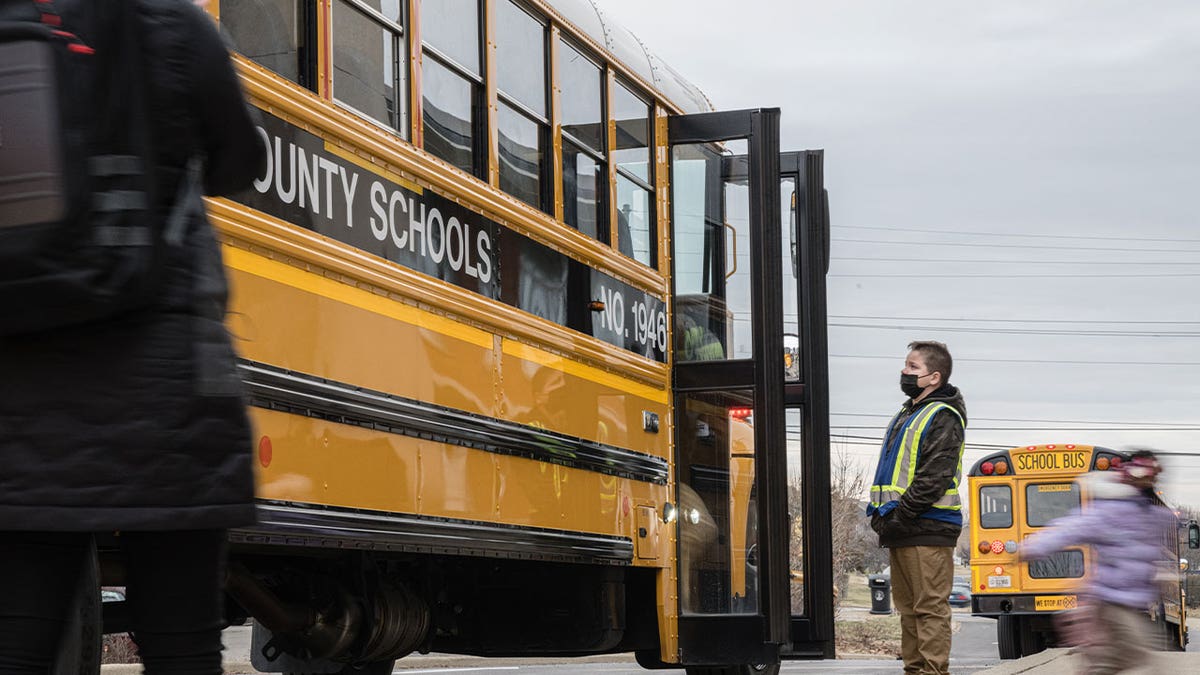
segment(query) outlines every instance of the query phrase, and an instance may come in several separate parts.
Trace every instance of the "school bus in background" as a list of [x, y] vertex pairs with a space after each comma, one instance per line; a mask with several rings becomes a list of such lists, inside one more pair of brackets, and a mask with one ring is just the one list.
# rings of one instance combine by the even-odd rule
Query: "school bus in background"
[[[228, 36], [271, 161], [245, 194], [208, 202], [232, 283], [231, 320], [256, 430], [258, 524], [230, 532], [229, 619], [254, 618], [253, 663], [260, 671], [390, 673], [396, 659], [416, 650], [500, 656], [558, 656], [634, 652], [642, 665], [711, 674], [778, 671], [780, 657], [831, 657], [833, 634], [828, 493], [828, 413], [824, 299], [828, 230], [821, 151], [779, 152], [777, 109], [715, 112], [706, 97], [587, 0], [212, 0], [206, 6]], [[675, 348], [685, 296], [721, 344], [699, 360]], [[802, 600], [792, 609], [788, 549], [804, 552]], [[803, 477], [805, 498], [794, 528], [787, 504], [789, 474]], [[784, 366], [783, 334], [798, 335], [799, 369]], [[731, 416], [733, 408], [753, 408], [753, 426]], [[105, 606], [107, 631], [118, 626], [119, 608]], [[781, 211], [796, 203], [795, 223]]]
[[[992, 454], [976, 462], [968, 474], [968, 488], [973, 507], [970, 511], [972, 602], [973, 614], [997, 619], [997, 642], [1001, 659], [1012, 659], [1038, 652], [1056, 643], [1054, 615], [1075, 608], [1080, 587], [1092, 570], [1092, 553], [1085, 547], [1073, 547], [1042, 560], [1018, 562], [1016, 556], [1022, 540], [1075, 509], [1087, 509], [1090, 496], [1075, 480], [1088, 471], [1113, 471], [1130, 458], [1124, 453], [1101, 447], [1073, 444], [1051, 444], [1020, 447]], [[1167, 646], [1182, 651], [1188, 642], [1186, 589], [1183, 583], [1186, 566], [1181, 562], [1178, 578], [1164, 585], [1161, 600], [1147, 610]], [[1200, 547], [1200, 531], [1195, 522], [1183, 523], [1168, 535], [1163, 547], [1178, 559], [1181, 546]]]

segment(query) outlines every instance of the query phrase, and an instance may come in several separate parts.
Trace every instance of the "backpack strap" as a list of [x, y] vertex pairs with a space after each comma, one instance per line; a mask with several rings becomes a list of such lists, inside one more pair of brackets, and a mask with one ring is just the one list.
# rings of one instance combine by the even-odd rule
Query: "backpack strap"
[[[188, 216], [192, 213], [199, 191], [202, 160], [194, 155], [188, 162], [181, 177], [174, 202], [165, 222], [162, 232], [163, 241], [169, 246], [176, 247], [182, 245], [188, 222]], [[99, 225], [92, 228], [94, 244], [101, 246], [148, 246], [154, 243], [151, 234], [145, 226], [115, 224]], [[132, 191], [110, 191], [94, 195], [93, 208], [97, 211], [107, 212], [142, 209], [146, 207], [144, 193]], [[114, 156], [94, 157], [93, 167], [116, 172], [107, 175], [121, 175], [141, 172], [141, 162], [137, 157]]]
[[193, 210], [197, 200], [201, 198], [200, 188], [203, 160], [198, 156], [191, 156], [186, 164], [184, 174], [181, 179], [174, 204], [166, 222], [163, 234], [165, 242], [171, 246], [178, 246], [182, 244], [186, 232], [187, 218]]
[[63, 29], [62, 17], [55, 6], [53, 0], [33, 0], [34, 7], [39, 12], [39, 19], [41, 23], [52, 28], [52, 35], [67, 41], [67, 50], [82, 54], [94, 54], [94, 49], [86, 44], [75, 34]]

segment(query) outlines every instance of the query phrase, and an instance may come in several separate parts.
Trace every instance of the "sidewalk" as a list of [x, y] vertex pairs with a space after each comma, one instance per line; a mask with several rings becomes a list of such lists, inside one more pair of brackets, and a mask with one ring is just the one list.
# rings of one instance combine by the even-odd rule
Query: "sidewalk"
[[[1042, 674], [1069, 675], [1073, 673], [1081, 673], [1082, 662], [1079, 656], [1069, 654], [1067, 649], [1052, 649], [1021, 659], [1005, 662], [991, 668], [977, 672], [976, 675], [993, 675]], [[1200, 675], [1200, 661], [1195, 653], [1175, 652], [1157, 652], [1153, 663], [1132, 673], [1170, 673], [1174, 675]]]
[[[979, 672], [975, 675], [996, 675], [1039, 674], [1070, 675], [1081, 672], [1082, 662], [1079, 656], [1069, 654], [1067, 649], [1051, 649], [1044, 652], [1020, 659], [1006, 662]], [[1171, 675], [1200, 675], [1200, 659], [1195, 651], [1191, 652], [1155, 652], [1154, 662], [1134, 673], [1171, 673]], [[1188, 628], [1193, 647], [1200, 638], [1200, 615], [1189, 616]]]

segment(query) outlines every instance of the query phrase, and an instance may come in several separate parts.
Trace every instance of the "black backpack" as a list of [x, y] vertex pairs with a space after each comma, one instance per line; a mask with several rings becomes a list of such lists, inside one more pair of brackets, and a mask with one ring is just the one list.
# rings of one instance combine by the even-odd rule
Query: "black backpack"
[[167, 244], [181, 241], [188, 208], [200, 202], [194, 191], [197, 163], [191, 165], [168, 217], [156, 215], [155, 187], [140, 38], [134, 0], [78, 3], [80, 14], [64, 21], [49, 0], [0, 0], [0, 337], [72, 326], [144, 307], [153, 301], [163, 270]]

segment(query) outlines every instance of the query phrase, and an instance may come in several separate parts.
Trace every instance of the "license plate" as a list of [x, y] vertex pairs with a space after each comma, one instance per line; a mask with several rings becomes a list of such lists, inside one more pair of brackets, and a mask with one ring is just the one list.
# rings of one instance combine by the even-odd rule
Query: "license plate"
[[1073, 595], [1061, 595], [1057, 596], [1035, 596], [1035, 611], [1055, 611], [1076, 609], [1077, 603], [1077, 596]]
[[987, 580], [987, 584], [989, 588], [1011, 588], [1011, 576], [989, 576]]

